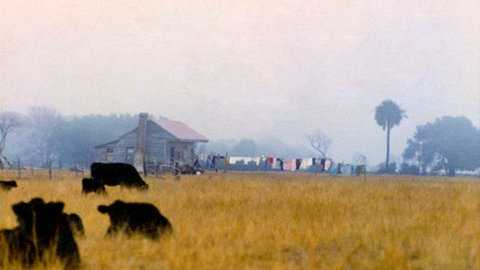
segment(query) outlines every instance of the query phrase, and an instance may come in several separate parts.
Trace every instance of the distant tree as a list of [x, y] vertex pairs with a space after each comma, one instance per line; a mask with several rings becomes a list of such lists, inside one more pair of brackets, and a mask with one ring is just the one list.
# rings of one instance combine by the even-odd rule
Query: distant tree
[[87, 166], [96, 159], [95, 146], [101, 144], [111, 141], [115, 139], [136, 127], [138, 119], [135, 115], [125, 114], [118, 115], [114, 114], [110, 115], [89, 115], [77, 117], [68, 117], [55, 136], [58, 138], [59, 148], [58, 154], [64, 163], [73, 166]]
[[313, 149], [319, 153], [321, 158], [327, 158], [328, 152], [329, 149], [332, 143], [332, 141], [325, 133], [320, 130], [316, 130], [306, 136], [308, 141]]
[[0, 113], [0, 157], [1, 157], [5, 149], [8, 135], [12, 133], [16, 128], [20, 127], [22, 122], [22, 118], [20, 114], [14, 112], [10, 112], [6, 111]]
[[436, 120], [434, 123], [428, 123], [424, 125], [418, 126], [413, 138], [408, 140], [406, 149], [403, 154], [404, 159], [408, 162], [416, 162], [420, 167], [423, 173], [429, 170], [433, 172], [445, 171], [449, 176], [454, 176], [457, 170], [474, 170], [480, 166], [480, 134], [471, 121], [464, 117], [451, 117], [447, 116]]
[[367, 156], [361, 153], [355, 153], [353, 156], [352, 161], [353, 165], [358, 166], [365, 165], [363, 166], [368, 166], [368, 160]]
[[281, 158], [295, 158], [301, 156], [314, 156], [314, 152], [309, 146], [302, 144], [291, 145], [286, 143], [274, 136], [269, 136], [255, 141], [257, 148], [257, 155], [273, 156]]
[[400, 167], [400, 169], [399, 173], [403, 175], [419, 175], [420, 173], [420, 168], [416, 165], [406, 163], [402, 163]]
[[216, 153], [220, 153], [224, 154], [228, 152], [231, 152], [231, 147], [236, 144], [233, 142], [228, 142], [221, 140], [217, 141], [209, 141], [207, 144], [203, 145], [203, 144], [199, 146], [204, 146], [205, 148], [204, 154]]
[[47, 167], [55, 160], [59, 161], [60, 160], [59, 152], [61, 148], [61, 132], [66, 120], [54, 109], [45, 107], [33, 107], [29, 109], [28, 117], [29, 125], [29, 134], [28, 138], [29, 144], [25, 151], [29, 156], [30, 161], [39, 164], [43, 167]]
[[378, 167], [377, 174], [396, 174], [397, 172], [397, 163], [395, 162], [391, 162], [389, 166], [387, 168], [386, 163], [382, 163], [377, 166]]
[[249, 156], [256, 156], [258, 153], [257, 145], [254, 140], [248, 139], [243, 139], [231, 149], [232, 153], [232, 155]]
[[388, 166], [389, 168], [390, 156], [390, 143], [391, 129], [396, 126], [400, 124], [402, 120], [406, 117], [405, 111], [401, 109], [398, 105], [391, 100], [386, 100], [376, 107], [375, 112], [375, 118], [376, 122], [386, 133], [386, 156], [385, 165], [386, 171], [389, 171]]
[[30, 109], [24, 121], [22, 118], [22, 125], [9, 140], [8, 154], [21, 157], [23, 162], [33, 166], [42, 167], [47, 166], [50, 162], [54, 162], [53, 166], [65, 167], [70, 166], [87, 166], [96, 159], [96, 155], [94, 146], [116, 139], [127, 132], [133, 130], [136, 126], [138, 119], [135, 115], [125, 114], [97, 115], [73, 116], [65, 116], [56, 111], [55, 109], [43, 107], [35, 107]]

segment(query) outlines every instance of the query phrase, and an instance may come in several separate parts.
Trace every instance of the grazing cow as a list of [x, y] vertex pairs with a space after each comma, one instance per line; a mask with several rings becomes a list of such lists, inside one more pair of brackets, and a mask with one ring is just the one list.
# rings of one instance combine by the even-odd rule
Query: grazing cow
[[173, 231], [171, 224], [167, 218], [163, 216], [160, 212], [154, 205], [147, 203], [128, 203], [118, 200], [110, 205], [102, 205], [98, 206], [98, 211], [104, 214], [108, 214], [110, 219], [111, 224], [107, 231], [107, 236], [113, 236], [119, 232], [123, 232], [129, 235], [136, 233], [146, 236], [152, 239], [156, 239], [165, 233], [169, 233]]
[[83, 194], [94, 193], [105, 195], [106, 193], [106, 191], [105, 187], [99, 180], [91, 178], [84, 178], [82, 181], [82, 192]]
[[109, 186], [115, 186], [120, 185], [129, 188], [148, 189], [148, 185], [144, 182], [137, 170], [132, 165], [124, 163], [91, 163], [91, 174], [92, 178], [99, 181], [103, 184]]
[[63, 213], [64, 206], [63, 202], [50, 202], [46, 203], [40, 198], [35, 198], [28, 202], [20, 202], [11, 206], [17, 218], [18, 226], [11, 230], [4, 230], [0, 231], [0, 236], [4, 239], [3, 243], [7, 245], [8, 255], [9, 262], [17, 261], [28, 267], [37, 262], [41, 262], [47, 260], [44, 254], [50, 254], [54, 255], [64, 263], [65, 269], [77, 269], [80, 265], [80, 257], [78, 247], [75, 241], [71, 226], [67, 214]]
[[12, 181], [14, 180], [10, 181], [0, 181], [0, 189], [3, 190], [8, 191], [14, 188], [18, 187], [16, 181]]

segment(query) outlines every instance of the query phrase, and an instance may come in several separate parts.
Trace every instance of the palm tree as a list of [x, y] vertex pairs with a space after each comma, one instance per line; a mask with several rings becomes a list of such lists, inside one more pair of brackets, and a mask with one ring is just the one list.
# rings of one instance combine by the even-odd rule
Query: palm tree
[[384, 100], [381, 104], [376, 107], [375, 114], [375, 119], [378, 125], [384, 130], [386, 130], [387, 135], [386, 150], [386, 157], [385, 168], [388, 172], [389, 163], [390, 151], [390, 134], [393, 127], [397, 126], [401, 123], [402, 119], [407, 117], [404, 110], [401, 109], [396, 103], [391, 100]]

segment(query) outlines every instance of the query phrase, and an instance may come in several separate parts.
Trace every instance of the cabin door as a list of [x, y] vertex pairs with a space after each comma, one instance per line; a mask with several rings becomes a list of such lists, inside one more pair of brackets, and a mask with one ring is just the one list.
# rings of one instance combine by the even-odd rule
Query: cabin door
[[175, 161], [175, 147], [171, 147], [170, 150], [170, 161], [172, 166], [174, 165]]

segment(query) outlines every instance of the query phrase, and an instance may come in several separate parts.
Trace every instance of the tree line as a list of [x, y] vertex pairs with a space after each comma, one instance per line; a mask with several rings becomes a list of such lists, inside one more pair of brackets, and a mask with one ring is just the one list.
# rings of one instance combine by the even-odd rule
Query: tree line
[[[85, 167], [96, 159], [94, 146], [107, 142], [120, 136], [136, 127], [138, 119], [137, 115], [127, 114], [65, 116], [53, 109], [44, 107], [33, 107], [23, 114], [5, 111], [0, 112], [0, 168], [6, 161], [5, 156], [9, 157], [10, 161], [21, 159], [24, 166], [65, 168], [76, 166]], [[386, 100], [376, 107], [374, 118], [377, 124], [386, 132], [386, 160], [380, 167], [379, 173], [395, 173], [420, 175], [435, 174], [455, 175], [461, 171], [473, 171], [480, 167], [480, 130], [465, 116], [444, 116], [417, 127], [414, 135], [408, 139], [406, 148], [402, 154], [403, 162], [399, 165], [390, 162], [390, 139], [393, 128], [399, 125], [407, 116], [406, 112], [397, 104], [391, 100]], [[262, 141], [243, 139], [239, 141], [214, 141], [197, 149], [199, 153], [226, 153], [243, 156], [253, 156], [269, 154], [285, 157], [305, 156], [318, 154], [322, 157], [328, 157], [328, 151], [332, 141], [326, 134], [319, 130], [305, 136], [312, 149], [310, 150], [304, 147], [292, 147], [274, 138]]]
[[[80, 167], [85, 167], [95, 160], [95, 153], [94, 146], [107, 142], [120, 136], [135, 127], [138, 120], [136, 115], [124, 114], [72, 116], [65, 116], [50, 108], [42, 107], [34, 107], [29, 109], [27, 113], [23, 114], [12, 112], [0, 112], [0, 156], [8, 156], [11, 163], [16, 162], [19, 158], [24, 166], [40, 167], [45, 168], [52, 166], [57, 168]], [[9, 129], [2, 129], [3, 126], [9, 126]]]
[[408, 139], [407, 146], [402, 155], [404, 161], [398, 169], [395, 164], [389, 164], [390, 154], [390, 142], [391, 130], [396, 126], [400, 125], [403, 119], [407, 118], [406, 113], [400, 106], [391, 100], [386, 100], [376, 107], [375, 116], [376, 123], [386, 132], [386, 161], [380, 169], [380, 173], [394, 173], [418, 175], [431, 175], [442, 174], [450, 176], [454, 176], [460, 171], [472, 171], [480, 168], [480, 129], [474, 126], [471, 120], [463, 116], [454, 117], [450, 116], [445, 116], [437, 119], [432, 122], [417, 126], [416, 131], [412, 138]]

